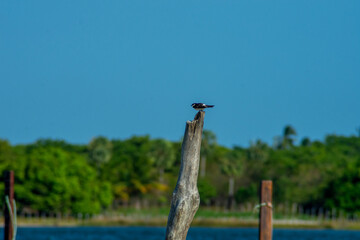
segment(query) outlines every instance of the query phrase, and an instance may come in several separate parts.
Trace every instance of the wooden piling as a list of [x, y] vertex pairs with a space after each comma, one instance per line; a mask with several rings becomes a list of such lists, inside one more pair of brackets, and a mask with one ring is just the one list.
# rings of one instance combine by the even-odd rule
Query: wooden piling
[[[5, 196], [8, 196], [10, 202], [11, 210], [12, 212], [13, 210], [14, 188], [14, 172], [12, 171], [6, 171], [5, 174], [4, 178], [5, 188]], [[12, 240], [13, 234], [13, 227], [10, 216], [8, 207], [7, 206], [5, 202], [4, 215], [4, 220], [5, 218], [4, 227], [4, 240]]]
[[272, 181], [262, 181], [261, 183], [260, 198], [260, 214], [259, 219], [260, 217], [259, 224], [259, 240], [271, 240], [272, 238]]

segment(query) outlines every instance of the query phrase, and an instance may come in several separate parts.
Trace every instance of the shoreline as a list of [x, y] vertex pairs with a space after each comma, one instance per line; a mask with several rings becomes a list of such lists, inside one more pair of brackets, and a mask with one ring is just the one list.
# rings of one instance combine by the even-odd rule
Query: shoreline
[[[95, 227], [136, 226], [161, 227], [166, 227], [167, 221], [167, 217], [163, 216], [115, 216], [110, 218], [99, 217], [88, 219], [83, 219], [79, 220], [74, 218], [62, 219], [53, 218], [41, 219], [35, 219], [18, 218], [18, 227], [79, 227], [84, 226]], [[323, 229], [346, 230], [360, 230], [360, 222], [356, 221], [347, 221], [343, 220], [333, 221], [303, 220], [299, 219], [273, 219], [273, 229]], [[246, 228], [258, 228], [258, 219], [251, 219], [231, 217], [195, 217], [191, 225], [192, 227], [217, 227]], [[3, 220], [0, 223], [3, 227]]]

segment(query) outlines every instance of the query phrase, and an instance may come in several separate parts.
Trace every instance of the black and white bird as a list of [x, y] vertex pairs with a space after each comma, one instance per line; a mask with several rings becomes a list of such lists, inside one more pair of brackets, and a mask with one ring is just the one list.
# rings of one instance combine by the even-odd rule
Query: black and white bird
[[191, 105], [195, 110], [200, 111], [204, 110], [206, 108], [212, 108], [215, 106], [213, 105], [207, 105], [203, 103], [194, 103]]

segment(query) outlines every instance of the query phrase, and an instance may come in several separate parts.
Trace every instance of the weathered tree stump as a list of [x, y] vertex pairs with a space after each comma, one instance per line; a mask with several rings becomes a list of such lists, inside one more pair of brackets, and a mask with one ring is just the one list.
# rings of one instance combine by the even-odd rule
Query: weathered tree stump
[[[5, 196], [8, 196], [11, 209], [10, 211], [12, 212], [14, 208], [13, 204], [14, 194], [14, 172], [12, 171], [6, 171], [5, 174], [4, 178], [5, 188]], [[12, 240], [14, 231], [14, 227], [12, 222], [11, 219], [8, 207], [5, 203], [4, 214], [4, 240]]]
[[177, 184], [173, 193], [170, 211], [167, 224], [166, 236], [166, 240], [185, 240], [187, 235], [188, 230], [200, 203], [200, 198], [197, 186], [197, 182], [199, 169], [200, 155], [202, 132], [203, 129], [205, 112], [199, 111], [196, 115], [193, 121], [187, 121], [182, 147], [181, 156], [181, 165]]

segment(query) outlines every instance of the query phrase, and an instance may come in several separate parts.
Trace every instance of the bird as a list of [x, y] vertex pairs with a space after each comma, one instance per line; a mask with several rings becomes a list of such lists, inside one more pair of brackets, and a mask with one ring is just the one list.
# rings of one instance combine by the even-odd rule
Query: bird
[[202, 111], [206, 108], [212, 108], [215, 106], [213, 105], [207, 105], [203, 103], [194, 103], [190, 105], [194, 108], [194, 109], [198, 111]]

